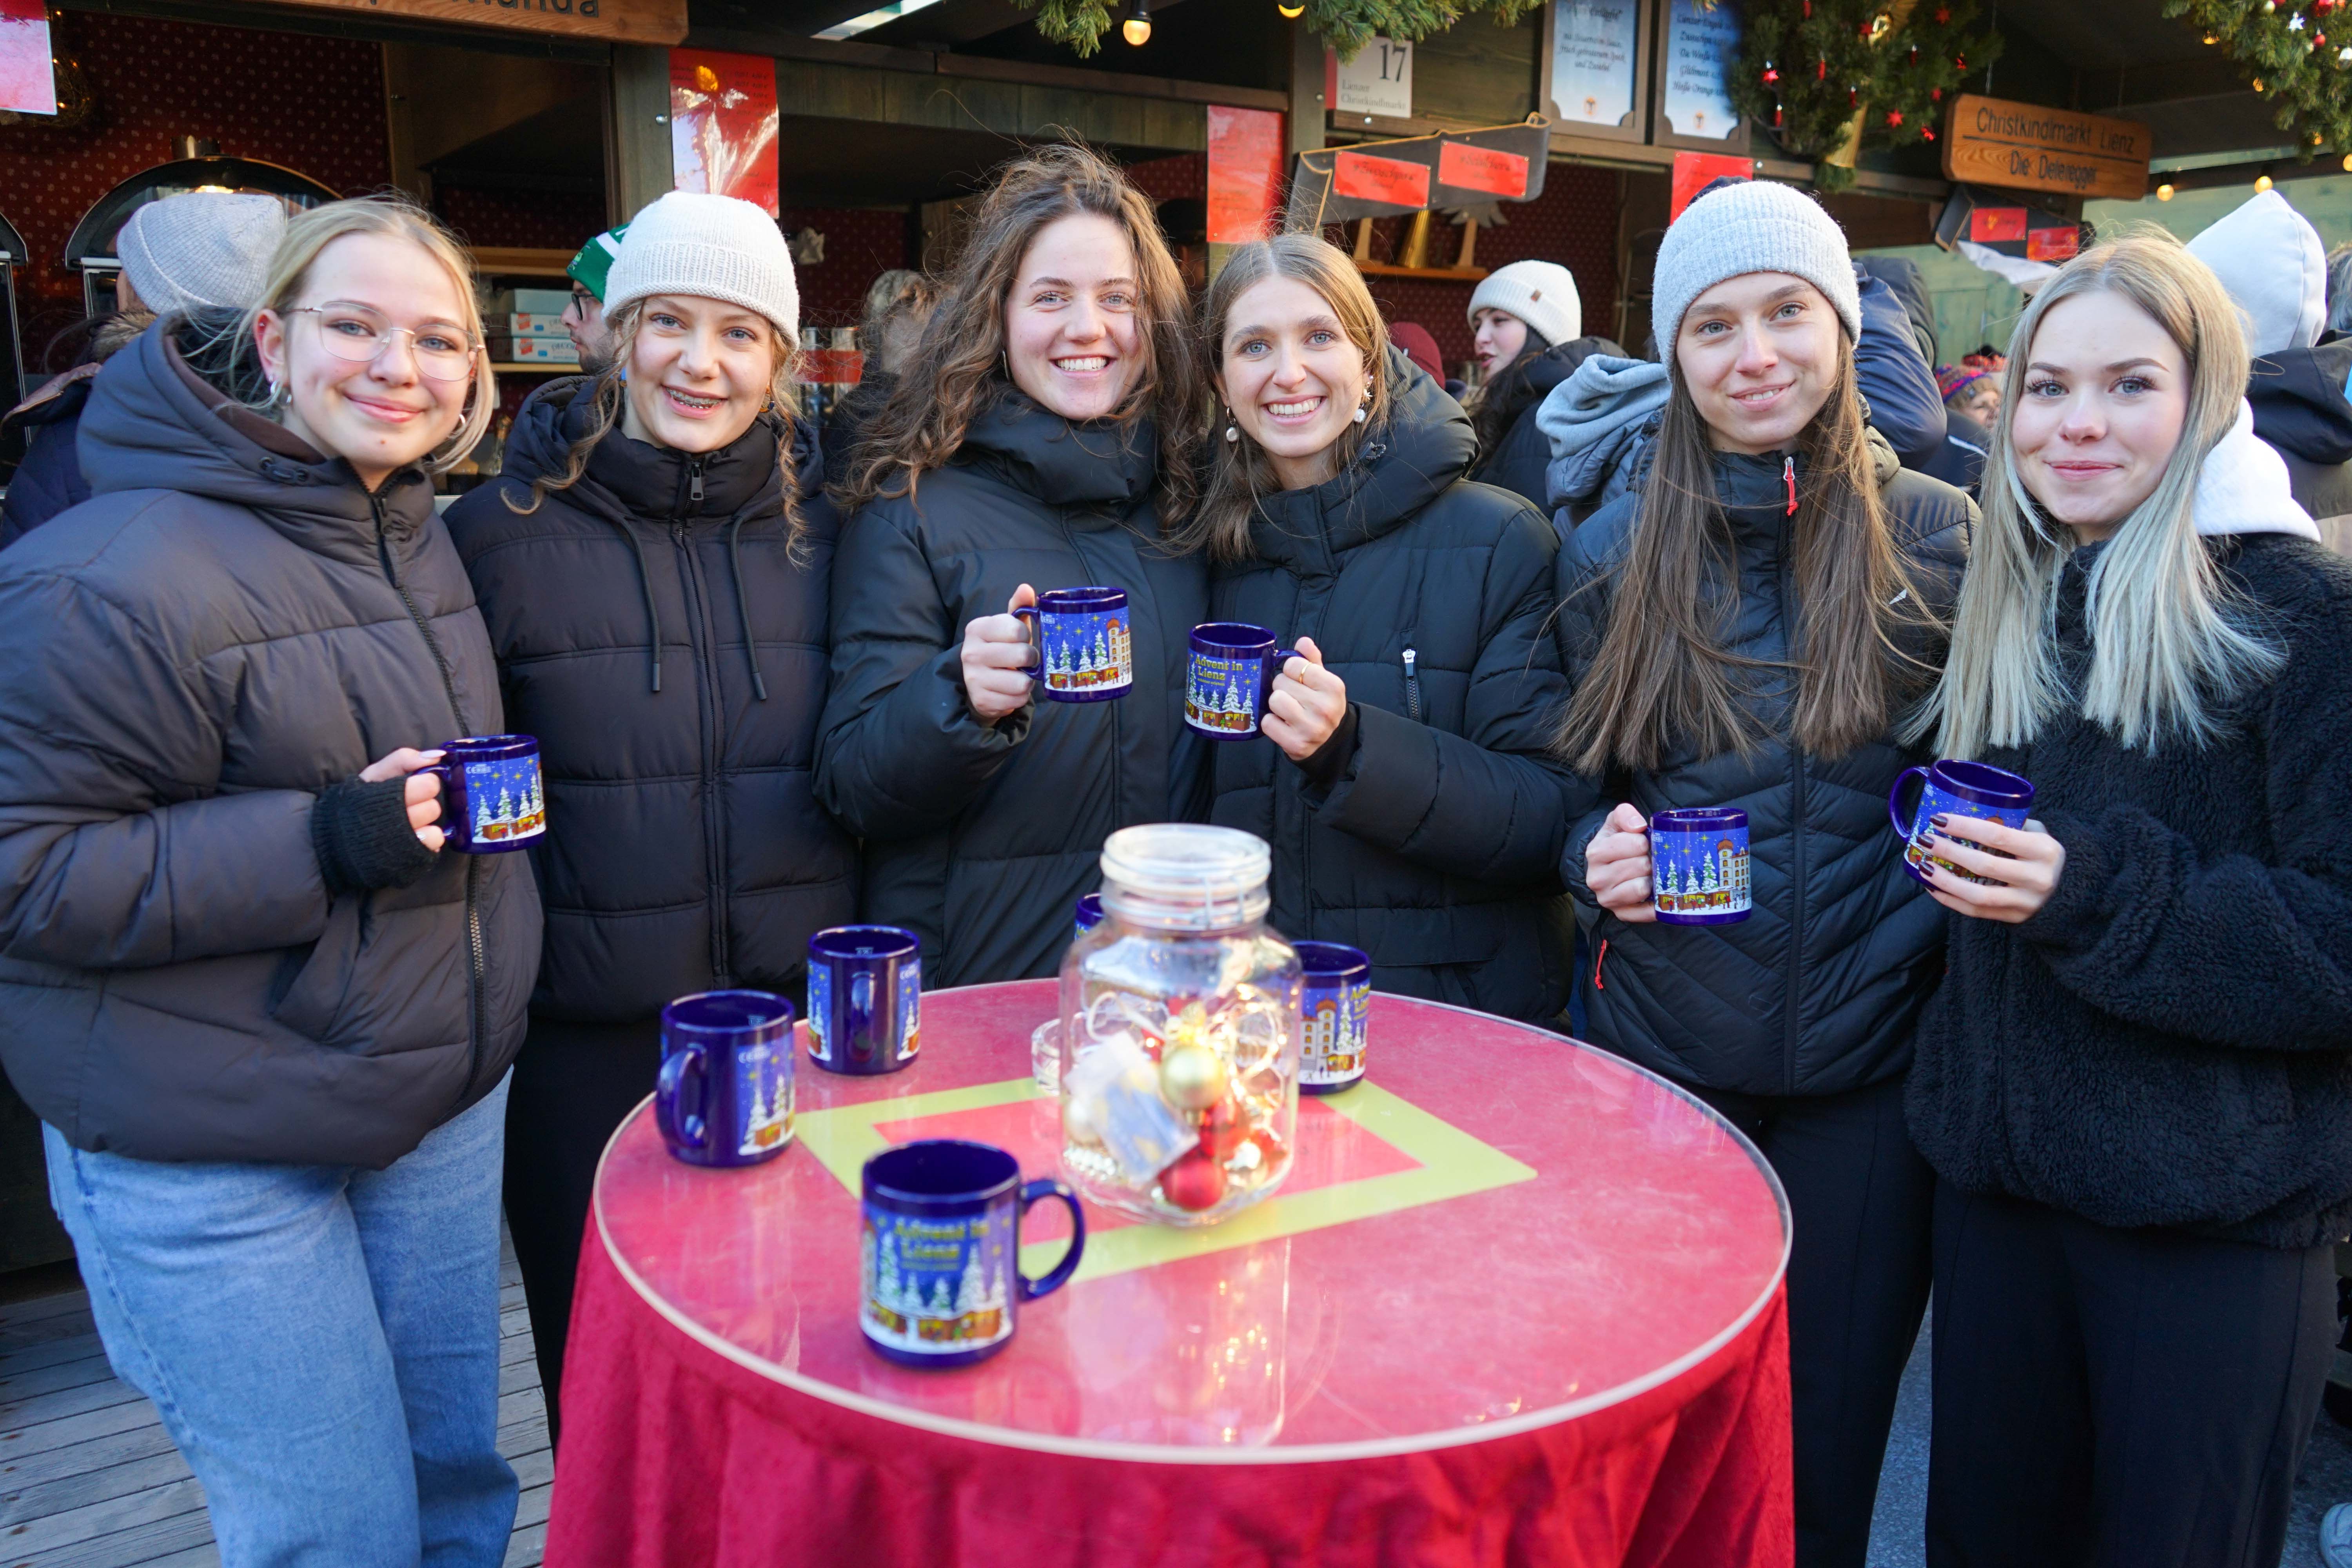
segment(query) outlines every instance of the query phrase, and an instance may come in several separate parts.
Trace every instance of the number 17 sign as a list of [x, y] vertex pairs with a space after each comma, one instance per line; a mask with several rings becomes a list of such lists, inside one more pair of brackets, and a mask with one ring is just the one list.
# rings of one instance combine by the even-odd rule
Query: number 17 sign
[[1327, 51], [1326, 101], [1336, 110], [1345, 113], [1405, 118], [1412, 116], [1412, 64], [1414, 45], [1375, 36], [1349, 61], [1340, 62], [1334, 52]]

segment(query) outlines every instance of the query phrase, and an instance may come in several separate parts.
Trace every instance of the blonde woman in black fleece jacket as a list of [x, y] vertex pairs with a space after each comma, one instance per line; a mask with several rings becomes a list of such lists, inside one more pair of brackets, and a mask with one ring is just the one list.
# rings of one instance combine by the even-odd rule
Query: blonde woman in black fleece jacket
[[1922, 1019], [1906, 1105], [1914, 1138], [1937, 1172], [1934, 1423], [1927, 1557], [1932, 1564], [2273, 1564], [2335, 1339], [2333, 1249], [2352, 1216], [2352, 568], [2320, 549], [2276, 454], [2255, 440], [2242, 399], [2249, 356], [2235, 311], [2206, 266], [2163, 237], [2127, 239], [2083, 256], [2039, 295], [2018, 329], [1984, 487], [1984, 517], [1946, 672], [1926, 721], [1945, 756], [1978, 757], [2032, 780], [2039, 819], [2018, 830], [1952, 816], [1940, 852], [1990, 885], [1934, 871], [1936, 898], [1953, 911], [1948, 978]]

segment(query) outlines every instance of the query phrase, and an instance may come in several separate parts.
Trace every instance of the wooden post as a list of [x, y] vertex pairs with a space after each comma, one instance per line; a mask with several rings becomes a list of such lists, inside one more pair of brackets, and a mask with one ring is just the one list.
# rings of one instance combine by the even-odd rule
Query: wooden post
[[1352, 258], [1360, 262], [1371, 260], [1371, 244], [1373, 230], [1373, 220], [1368, 216], [1359, 220], [1357, 235]]
[[614, 46], [606, 121], [608, 221], [616, 224], [627, 221], [649, 203], [674, 187], [669, 116], [669, 51], [662, 47]]

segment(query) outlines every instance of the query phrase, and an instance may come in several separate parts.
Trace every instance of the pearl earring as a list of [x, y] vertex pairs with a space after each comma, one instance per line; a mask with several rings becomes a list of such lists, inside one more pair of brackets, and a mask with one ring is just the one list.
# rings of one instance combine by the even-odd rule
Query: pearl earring
[[1223, 435], [1224, 440], [1230, 444], [1237, 444], [1239, 439], [1239, 433], [1231, 410], [1226, 409], [1228, 423]]
[[1352, 415], [1352, 422], [1359, 425], [1364, 424], [1368, 417], [1370, 394], [1366, 393], [1364, 399]]

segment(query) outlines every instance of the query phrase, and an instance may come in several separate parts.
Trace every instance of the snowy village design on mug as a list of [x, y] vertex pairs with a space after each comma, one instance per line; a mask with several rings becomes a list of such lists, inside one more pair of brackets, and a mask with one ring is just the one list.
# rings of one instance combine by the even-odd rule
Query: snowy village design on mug
[[422, 770], [435, 773], [442, 782], [442, 825], [447, 847], [467, 853], [502, 853], [522, 848], [545, 832], [546, 823], [539, 742], [527, 734], [467, 737], [444, 743], [442, 759]]
[[1208, 623], [1194, 627], [1191, 635], [1185, 712], [1186, 723], [1192, 729], [1217, 740], [1245, 740], [1256, 735], [1281, 658], [1275, 634], [1265, 628], [1244, 623]]
[[921, 973], [919, 939], [909, 931], [889, 926], [845, 926], [822, 931], [810, 938], [807, 984], [809, 1049], [812, 1059], [829, 1069], [851, 1075], [892, 1072], [914, 1060], [919, 1051]]
[[1304, 1026], [1299, 1085], [1302, 1093], [1329, 1093], [1351, 1085], [1364, 1077], [1370, 990], [1369, 956], [1360, 950], [1345, 944], [1304, 941], [1295, 943], [1304, 973], [1302, 1010]]
[[[1976, 875], [1932, 853], [1935, 816], [1955, 815], [1998, 822], [2014, 828], [2023, 828], [2033, 805], [2035, 786], [2021, 775], [1976, 761], [1946, 759], [1926, 767], [1911, 766], [1899, 774], [1889, 796], [1890, 819], [1906, 842], [1902, 859], [1906, 872], [1924, 885], [1931, 885], [1927, 868], [1936, 866], [1962, 879], [1983, 885], [1995, 885], [1993, 879]], [[1902, 809], [1901, 798], [1915, 777], [1920, 780], [1919, 800], [1908, 813]]]
[[1034, 606], [1023, 606], [1013, 613], [1029, 625], [1031, 639], [1039, 652], [1034, 674], [1049, 700], [1073, 702], [1094, 701], [1123, 697], [1133, 685], [1133, 661], [1126, 593], [1116, 587], [1094, 586], [1044, 592]]
[[[1013, 1336], [1018, 1303], [1048, 1294], [1070, 1279], [1084, 1254], [1085, 1220], [1074, 1193], [1056, 1179], [1021, 1183], [1018, 1163], [1009, 1152], [990, 1144], [954, 1140], [924, 1140], [889, 1149], [866, 1162], [862, 1177], [860, 1326], [870, 1346], [886, 1358], [908, 1365], [942, 1367], [968, 1364], [992, 1354]], [[1031, 1205], [1049, 1197], [1067, 1205], [1074, 1228], [1069, 1248], [1055, 1268], [1041, 1279], [1028, 1279], [1017, 1271], [1021, 1217]]]
[[791, 1039], [793, 1015], [789, 1002], [768, 992], [740, 990], [698, 994], [676, 999], [662, 1014], [663, 1060], [656, 1089], [656, 1124], [673, 1155], [685, 1163], [720, 1167], [760, 1163], [782, 1152], [793, 1135], [795, 1060]]
[[1654, 867], [1654, 906], [1660, 923], [1692, 925], [1720, 924], [1746, 920], [1751, 910], [1748, 822], [1746, 811], [1737, 808], [1662, 810], [1650, 817], [1649, 833]]

